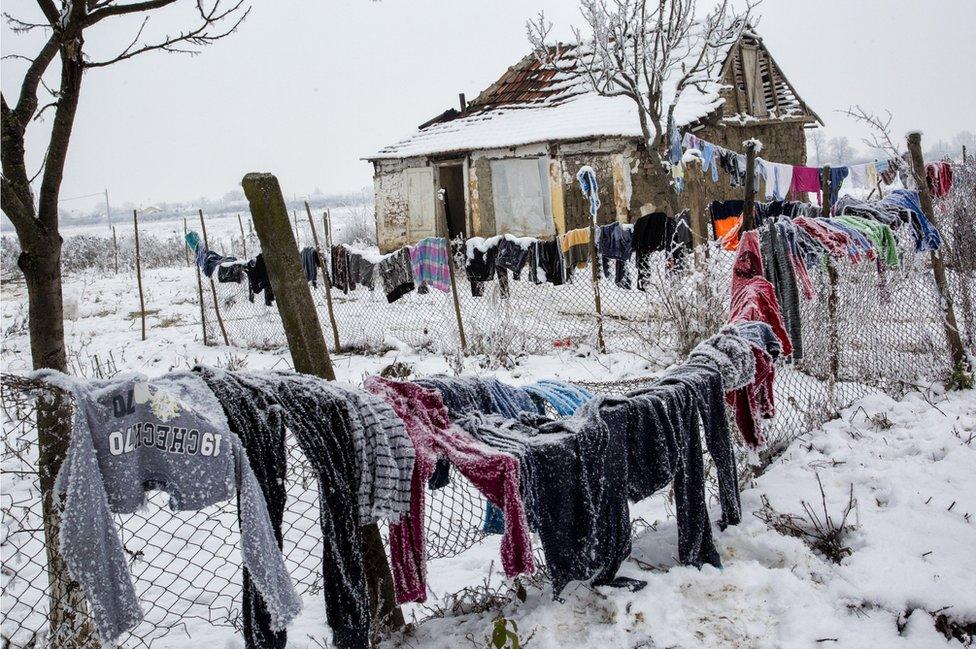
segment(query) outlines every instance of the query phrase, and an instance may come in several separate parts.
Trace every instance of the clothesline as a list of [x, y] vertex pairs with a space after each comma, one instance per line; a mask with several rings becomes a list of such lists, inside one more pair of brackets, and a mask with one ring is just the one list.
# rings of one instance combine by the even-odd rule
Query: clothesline
[[[683, 150], [697, 150], [701, 156], [703, 172], [711, 172], [712, 181], [717, 183], [719, 166], [729, 174], [731, 186], [744, 185], [746, 170], [746, 156], [698, 137], [692, 133], [686, 133], [679, 143], [672, 134], [670, 155], [676, 190], [681, 192], [684, 182]], [[764, 178], [767, 198], [783, 200], [791, 193], [794, 197], [804, 192], [816, 193], [820, 201], [822, 168], [773, 162], [757, 156], [754, 184], [758, 187], [758, 178]], [[895, 176], [905, 164], [901, 158], [896, 157], [877, 161], [830, 166], [831, 204], [837, 201], [841, 187], [847, 181], [853, 189], [874, 189], [879, 186], [879, 179], [887, 185], [894, 183]], [[952, 185], [952, 174], [951, 165], [943, 160], [925, 163], [927, 185], [936, 198], [947, 195]], [[913, 177], [909, 175], [907, 179], [910, 183]]]

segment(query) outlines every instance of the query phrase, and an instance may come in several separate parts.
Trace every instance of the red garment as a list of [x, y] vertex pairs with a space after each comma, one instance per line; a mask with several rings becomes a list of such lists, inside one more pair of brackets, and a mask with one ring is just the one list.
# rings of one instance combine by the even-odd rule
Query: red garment
[[520, 490], [520, 462], [515, 456], [494, 449], [470, 436], [467, 432], [450, 422], [446, 408], [439, 393], [409, 382], [390, 380], [374, 376], [363, 381], [366, 390], [383, 397], [403, 421], [415, 448], [416, 457], [411, 489], [411, 508], [398, 522], [390, 525], [389, 541], [397, 602], [425, 602], [427, 595], [424, 519], [427, 484], [438, 458], [444, 457], [492, 503], [504, 512], [505, 529], [501, 539], [501, 561], [507, 577], [535, 571], [531, 540]]
[[731, 324], [748, 321], [759, 321], [769, 324], [782, 345], [784, 357], [792, 354], [792, 343], [784, 325], [781, 309], [775, 294], [775, 288], [764, 276], [758, 234], [754, 229], [741, 234], [739, 248], [733, 268], [730, 313], [728, 321]]
[[847, 234], [839, 230], [832, 228], [817, 220], [806, 217], [795, 217], [792, 222], [805, 231], [825, 248], [830, 256], [834, 258], [842, 258], [850, 256], [853, 261], [860, 261], [860, 257], [855, 251], [854, 243]]
[[951, 165], [945, 162], [938, 162], [925, 164], [926, 179], [929, 190], [933, 197], [938, 198], [945, 197], [949, 192], [952, 186], [953, 179]]
[[773, 360], [769, 354], [755, 345], [751, 345], [756, 364], [755, 378], [750, 384], [726, 394], [726, 401], [733, 409], [736, 424], [747, 446], [756, 449], [766, 444], [766, 437], [756, 417], [756, 412], [763, 418], [772, 418], [775, 414], [775, 407], [773, 386], [775, 371]]
[[793, 166], [793, 172], [791, 184], [791, 192], [795, 199], [800, 192], [816, 192], [819, 203], [822, 200], [821, 191], [821, 184], [820, 169], [815, 167]]
[[812, 300], [815, 296], [815, 292], [806, 266], [802, 259], [792, 253], [789, 254], [796, 278], [799, 280], [803, 297], [807, 300]]

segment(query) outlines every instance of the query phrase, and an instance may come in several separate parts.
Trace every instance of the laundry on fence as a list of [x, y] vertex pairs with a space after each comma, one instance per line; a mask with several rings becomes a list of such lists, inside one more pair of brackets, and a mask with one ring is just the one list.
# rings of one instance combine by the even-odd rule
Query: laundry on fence
[[301, 602], [290, 579], [271, 524], [267, 504], [238, 436], [232, 432], [218, 402], [199, 375], [178, 371], [149, 381], [140, 376], [84, 383], [49, 373], [52, 382], [66, 384], [77, 404], [68, 452], [56, 482], [56, 492], [66, 495], [59, 534], [60, 549], [71, 575], [85, 591], [102, 642], [109, 645], [144, 619], [129, 575], [128, 560], [111, 514], [135, 512], [146, 504], [146, 492], [158, 490], [168, 493], [170, 508], [175, 511], [194, 511], [237, 496], [241, 523], [241, 556], [254, 585], [263, 600], [270, 631], [280, 631], [300, 612]]
[[410, 248], [410, 258], [414, 280], [418, 287], [428, 286], [443, 292], [449, 291], [451, 287], [450, 280], [449, 253], [449, 247], [447, 239], [440, 237], [429, 237], [421, 240], [414, 246]]
[[321, 260], [316, 249], [312, 247], [305, 247], [300, 252], [300, 258], [303, 271], [307, 281], [311, 283], [314, 287], [317, 287], [318, 275], [318, 270], [322, 265]]
[[264, 296], [265, 305], [270, 306], [274, 301], [274, 295], [269, 275], [264, 261], [263, 254], [259, 253], [254, 259], [250, 260], [245, 268], [245, 271], [248, 277], [248, 283], [249, 293], [248, 297], [250, 302], [254, 302], [254, 295], [263, 292]]

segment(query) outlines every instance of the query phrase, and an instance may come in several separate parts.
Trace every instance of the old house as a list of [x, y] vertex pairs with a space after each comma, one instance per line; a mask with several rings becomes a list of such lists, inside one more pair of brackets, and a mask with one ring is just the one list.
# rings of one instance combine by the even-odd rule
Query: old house
[[[627, 97], [602, 97], [587, 89], [581, 81], [543, 67], [531, 53], [471, 102], [445, 112], [421, 125], [414, 134], [367, 157], [373, 163], [377, 236], [381, 250], [388, 251], [428, 236], [489, 236], [500, 233], [544, 237], [587, 225], [587, 203], [576, 185], [575, 172], [586, 163], [597, 171], [602, 205], [599, 220], [631, 222], [664, 203], [656, 177], [641, 172], [637, 154], [642, 142], [636, 107]], [[798, 165], [806, 162], [805, 129], [820, 121], [795, 90], [756, 33], [750, 30], [718, 58], [703, 86], [685, 89], [674, 116], [678, 128], [730, 149], [740, 150], [743, 140], [754, 137], [763, 142], [763, 158]], [[718, 198], [730, 196], [728, 179], [723, 177], [709, 187], [710, 196]], [[572, 65], [573, 49], [568, 49], [561, 64]]]

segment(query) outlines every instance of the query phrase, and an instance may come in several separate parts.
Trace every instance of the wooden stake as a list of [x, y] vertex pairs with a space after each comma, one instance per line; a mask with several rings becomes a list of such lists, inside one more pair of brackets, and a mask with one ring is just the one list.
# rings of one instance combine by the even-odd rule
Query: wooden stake
[[248, 256], [247, 253], [246, 242], [247, 244], [246, 237], [244, 231], [243, 222], [240, 214], [237, 214], [237, 217], [239, 224], [242, 237], [242, 242], [243, 256], [246, 260]]
[[[249, 203], [253, 222], [258, 235], [296, 372], [315, 375], [330, 380], [335, 380], [334, 370], [309, 287], [301, 267], [297, 242], [290, 228], [287, 210], [277, 178], [273, 174], [249, 173], [243, 179], [242, 186]], [[361, 528], [366, 576], [370, 597], [372, 619], [384, 627], [398, 629], [405, 625], [402, 612], [395, 602], [392, 577], [377, 524], [370, 524]]]
[[967, 153], [967, 149], [966, 145], [962, 145], [962, 161], [964, 165], [968, 162]]
[[202, 276], [200, 266], [194, 263], [198, 285], [198, 296], [201, 315], [201, 322], [203, 334], [203, 343], [206, 347], [208, 344], [208, 337], [205, 312], [202, 283]]
[[821, 216], [825, 218], [830, 216], [831, 206], [831, 167], [828, 165], [824, 165], [821, 171]]
[[[229, 346], [229, 340], [221, 313], [219, 307], [219, 302], [214, 279], [211, 275], [209, 278], [214, 304], [215, 313], [225, 344]], [[210, 250], [204, 217], [201, 209], [198, 211], [201, 224], [204, 246], [206, 250]]]
[[746, 168], [743, 213], [743, 221], [741, 229], [744, 232], [755, 228], [755, 172], [756, 144], [754, 140], [748, 140], [745, 146], [746, 150]]
[[[953, 297], [947, 281], [944, 262], [940, 250], [930, 250], [930, 258], [943, 312], [943, 323], [949, 346], [953, 371], [971, 371], [961, 339], [954, 311]], [[921, 134], [917, 132], [908, 133], [907, 138], [912, 167], [922, 211], [937, 231], [940, 231], [931, 195], [928, 188], [921, 148]]]
[[140, 304], [141, 326], [141, 332], [142, 340], [146, 341], [146, 319], [145, 306], [141, 272], [141, 262], [139, 237], [137, 211], [133, 210], [134, 233], [135, 245], [135, 261]]
[[449, 235], [450, 229], [450, 215], [448, 205], [445, 199], [444, 203], [445, 235], [445, 241], [449, 273], [453, 302], [462, 354], [467, 354], [467, 344], [460, 307], [454, 265], [454, 257], [452, 243]]
[[187, 266], [191, 265], [190, 264], [189, 249], [189, 245], [186, 241], [186, 236], [188, 233], [187, 219], [184, 216], [183, 220], [184, 230], [184, 244], [185, 261]]
[[330, 214], [328, 210], [323, 211], [323, 219], [324, 235], [326, 242], [326, 246], [329, 250], [331, 255], [331, 250], [333, 241], [332, 236], [332, 230], [331, 225]]
[[293, 210], [294, 227], [294, 231], [297, 245], [301, 248], [301, 240], [298, 223], [297, 212]]
[[112, 229], [113, 244], [114, 264], [114, 271], [117, 276], [118, 273], [118, 254], [117, 235], [115, 226], [113, 224]]
[[684, 192], [690, 214], [690, 219], [692, 234], [692, 242], [696, 266], [701, 264], [701, 253], [708, 257], [708, 247], [703, 245], [708, 242], [707, 207], [705, 196], [705, 178], [701, 163], [698, 159], [685, 165], [685, 188]]
[[322, 252], [308, 202], [304, 201], [314, 245], [320, 261], [322, 265], [323, 287], [327, 305], [327, 310], [329, 317], [333, 335], [334, 345], [334, 352], [338, 354], [341, 348], [337, 323], [334, 312], [331, 289], [331, 279], [326, 264], [327, 257]]
[[[837, 287], [839, 277], [833, 260], [828, 255], [827, 262], [827, 274], [829, 290], [826, 303], [828, 334], [829, 389], [831, 397], [831, 404], [835, 403], [834, 395], [835, 385], [839, 379], [839, 332], [837, 322], [837, 308], [838, 304]], [[826, 218], [830, 217], [831, 206], [831, 168], [828, 164], [821, 169], [821, 217]]]
[[591, 274], [591, 278], [594, 294], [594, 301], [597, 324], [597, 348], [600, 353], [606, 353], [606, 349], [603, 328], [603, 322], [602, 303], [600, 289], [600, 276], [599, 261], [597, 256], [596, 239], [596, 214], [592, 214], [589, 220], [589, 232], [590, 236], [589, 247]]

